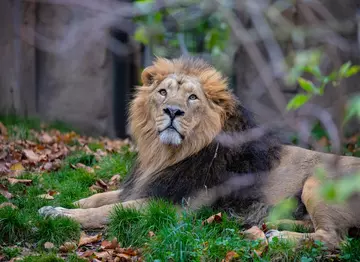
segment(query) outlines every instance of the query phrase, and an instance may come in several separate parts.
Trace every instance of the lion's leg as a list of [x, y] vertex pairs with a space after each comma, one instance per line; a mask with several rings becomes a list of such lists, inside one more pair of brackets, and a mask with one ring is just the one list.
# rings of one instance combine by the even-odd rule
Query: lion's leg
[[306, 239], [319, 240], [325, 243], [330, 249], [338, 248], [340, 243], [344, 238], [349, 228], [356, 223], [353, 213], [349, 207], [345, 204], [339, 205], [331, 205], [324, 202], [324, 200], [320, 199], [318, 195], [320, 183], [316, 178], [311, 177], [305, 182], [302, 195], [302, 200], [310, 216], [315, 229], [315, 233], [299, 233], [287, 231], [274, 232], [270, 232], [269, 237], [277, 236], [281, 238], [291, 239], [297, 241]]
[[82, 209], [68, 209], [60, 207], [56, 207], [46, 206], [39, 209], [39, 213], [44, 216], [53, 216], [51, 217], [62, 216], [69, 217], [73, 219], [81, 224], [82, 228], [87, 229], [101, 228], [108, 224], [109, 220], [109, 215], [115, 206], [121, 205], [125, 208], [134, 208], [138, 209], [142, 207], [147, 204], [147, 198], [142, 198], [144, 199], [140, 199], [128, 201], [117, 204], [112, 204], [100, 206], [101, 207]]
[[89, 208], [94, 208], [99, 207], [105, 205], [115, 204], [119, 202], [119, 198], [121, 193], [123, 190], [121, 189], [119, 190], [112, 191], [101, 193], [95, 194], [89, 197], [74, 202], [74, 205], [80, 208], [86, 209]]

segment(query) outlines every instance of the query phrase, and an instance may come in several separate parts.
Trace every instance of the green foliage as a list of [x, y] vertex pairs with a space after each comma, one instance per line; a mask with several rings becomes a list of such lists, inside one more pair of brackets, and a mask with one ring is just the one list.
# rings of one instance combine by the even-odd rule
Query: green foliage
[[46, 124], [42, 123], [39, 118], [35, 117], [25, 117], [19, 116], [12, 114], [8, 114], [6, 115], [0, 115], [0, 120], [4, 125], [8, 127], [10, 133], [10, 137], [17, 136], [20, 138], [27, 139], [27, 135], [29, 134], [31, 129], [38, 130], [42, 129], [47, 130], [55, 129], [63, 133], [72, 131], [76, 131], [74, 128], [63, 122], [58, 120], [55, 120]]
[[[323, 75], [320, 70], [318, 65], [320, 58], [319, 53], [315, 52], [315, 53], [310, 52], [308, 53], [301, 53], [297, 54], [297, 59], [295, 59], [295, 68], [292, 73], [291, 70], [288, 79], [292, 80], [296, 77], [299, 85], [305, 92], [305, 94], [297, 94], [288, 102], [287, 106], [287, 110], [298, 109], [311, 99], [315, 95], [323, 95], [326, 87], [330, 82], [335, 88], [339, 86], [341, 79], [348, 78], [360, 72], [360, 66], [354, 65], [353, 67], [350, 62], [344, 63], [339, 69], [334, 71], [328, 75]], [[352, 116], [356, 115], [360, 117], [360, 99], [356, 97], [350, 104], [350, 109], [348, 114], [347, 119]], [[304, 79], [301, 74], [305, 72], [312, 74], [320, 85], [316, 86], [312, 81]], [[306, 58], [310, 58], [309, 62], [306, 62]]]
[[217, 261], [223, 259], [228, 251], [235, 251], [244, 260], [251, 259], [251, 250], [258, 247], [260, 245], [259, 241], [246, 241], [239, 233], [239, 226], [234, 219], [230, 219], [223, 213], [222, 223], [214, 223], [206, 225], [202, 225], [202, 220], [208, 217], [200, 217], [193, 213], [189, 212], [183, 214], [182, 218], [176, 223], [163, 228], [157, 232], [155, 236], [151, 238], [146, 249], [146, 261]]
[[40, 255], [33, 255], [25, 257], [23, 260], [19, 260], [19, 261], [24, 262], [64, 262], [64, 260], [60, 258], [55, 254], [42, 254]]
[[65, 165], [74, 165], [74, 166], [79, 163], [83, 164], [87, 166], [92, 166], [97, 163], [97, 162], [94, 155], [92, 154], [88, 154], [84, 152], [80, 151], [81, 152], [76, 152], [72, 153], [67, 159], [66, 158]]
[[144, 210], [139, 211], [133, 208], [124, 208], [120, 205], [115, 207], [110, 217], [110, 224], [108, 230], [109, 237], [116, 237], [121, 241], [124, 246], [140, 246], [149, 240], [148, 232], [151, 231], [157, 232], [161, 228], [168, 226], [176, 222], [176, 212], [175, 207], [163, 200], [152, 200], [149, 206]]
[[360, 95], [358, 95], [351, 98], [349, 99], [349, 103], [347, 108], [345, 117], [344, 122], [345, 123], [349, 120], [354, 117], [356, 117], [360, 119]]
[[329, 202], [336, 203], [343, 203], [354, 193], [360, 191], [360, 172], [355, 173], [335, 180], [329, 180], [327, 179], [325, 170], [322, 168], [318, 168], [315, 173], [316, 175], [322, 183], [319, 192], [320, 196], [324, 199]]
[[30, 217], [27, 213], [20, 210], [9, 207], [5, 207], [0, 209], [0, 241], [4, 243], [10, 244], [14, 244], [18, 241], [22, 241], [29, 237], [31, 233], [31, 229], [32, 227]]
[[[186, 47], [190, 53], [195, 52], [207, 52], [215, 58], [222, 56], [226, 49], [230, 38], [230, 28], [223, 17], [218, 13], [213, 13], [191, 22], [176, 21], [173, 17], [180, 13], [186, 13], [186, 7], [180, 6], [169, 8], [165, 8], [158, 11], [153, 11], [152, 8], [155, 1], [151, 0], [136, 0], [135, 5], [142, 14], [134, 19], [137, 25], [137, 28], [134, 34], [134, 39], [139, 42], [145, 45], [150, 45], [153, 49], [154, 55], [161, 56], [169, 56], [173, 55], [172, 47], [180, 51], [180, 43], [176, 35], [182, 33], [185, 37], [185, 43]], [[175, 28], [165, 28], [165, 20], [170, 20], [176, 23]], [[199, 35], [205, 41], [199, 41]]]
[[287, 106], [287, 110], [293, 109], [297, 109], [306, 103], [311, 97], [310, 95], [298, 94], [292, 98], [289, 102]]
[[92, 151], [97, 152], [95, 151], [99, 149], [102, 150], [104, 149], [104, 146], [102, 144], [98, 143], [89, 143], [88, 146]]
[[2, 252], [5, 256], [6, 259], [11, 260], [11, 258], [13, 258], [19, 255], [21, 251], [19, 248], [5, 247], [2, 250]]
[[274, 222], [280, 219], [291, 218], [292, 218], [291, 215], [292, 213], [295, 209], [297, 205], [297, 201], [293, 198], [289, 198], [282, 201], [278, 204], [276, 205], [272, 208], [268, 217], [268, 221], [270, 222]]
[[322, 242], [318, 241], [314, 241], [314, 243], [307, 244], [299, 248], [296, 244], [290, 241], [279, 240], [278, 238], [274, 238], [272, 242], [269, 243], [269, 249], [262, 258], [256, 261], [299, 261], [303, 262], [308, 261], [324, 261], [327, 253], [327, 249]]
[[124, 147], [124, 149], [122, 153], [118, 154], [113, 154], [109, 156], [104, 157], [98, 165], [99, 165], [100, 169], [96, 171], [96, 175], [100, 178], [110, 178], [114, 175], [116, 174], [120, 174], [122, 178], [125, 178], [126, 176], [129, 172], [134, 162], [136, 156], [136, 152], [131, 152], [128, 148]]
[[341, 246], [340, 259], [343, 261], [360, 261], [360, 239], [348, 238]]
[[56, 245], [59, 245], [70, 239], [78, 239], [80, 235], [80, 225], [76, 222], [68, 218], [61, 217], [57, 218], [40, 218], [36, 224], [37, 228], [35, 235], [35, 239], [38, 245], [41, 246], [46, 242], [50, 242]]
[[[64, 160], [65, 164], [57, 171], [42, 174], [42, 176], [26, 173], [17, 178], [32, 179], [32, 183], [29, 187], [23, 184], [17, 184], [11, 185], [2, 179], [2, 182], [14, 196], [10, 202], [19, 208], [15, 209], [8, 207], [0, 208], [0, 240], [8, 244], [12, 244], [25, 241], [29, 243], [36, 243], [40, 248], [44, 242], [48, 241], [58, 245], [69, 240], [78, 240], [80, 229], [79, 224], [67, 218], [46, 218], [39, 216], [38, 209], [46, 205], [59, 206], [73, 208], [73, 202], [80, 199], [91, 195], [90, 186], [94, 184], [99, 177], [111, 177], [114, 173], [107, 173], [113, 171], [115, 172], [127, 170], [131, 163], [130, 159], [134, 155], [125, 149], [123, 155], [119, 154], [111, 155], [96, 162], [93, 156], [84, 154], [79, 152], [75, 152]], [[99, 175], [90, 173], [82, 169], [73, 169], [70, 164], [82, 163], [88, 165], [98, 164], [103, 167], [108, 169], [99, 171]], [[53, 190], [59, 193], [54, 196], [54, 200], [48, 200], [37, 197], [49, 190]], [[1, 196], [0, 202], [10, 201]]]

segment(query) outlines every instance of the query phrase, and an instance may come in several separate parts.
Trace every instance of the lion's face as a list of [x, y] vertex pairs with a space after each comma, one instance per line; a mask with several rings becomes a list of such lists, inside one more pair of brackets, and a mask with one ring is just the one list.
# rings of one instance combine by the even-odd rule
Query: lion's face
[[191, 139], [191, 135], [195, 132], [199, 132], [203, 122], [207, 122], [209, 117], [213, 117], [210, 121], [213, 123], [216, 122], [219, 127], [221, 126], [220, 120], [220, 116], [215, 114], [210, 114], [211, 109], [203, 90], [199, 80], [194, 77], [172, 74], [164, 79], [153, 91], [150, 96], [150, 111], [152, 115], [152, 119], [161, 143], [168, 145], [179, 146], [184, 140]]
[[212, 142], [222, 129], [227, 118], [235, 109], [235, 100], [228, 88], [226, 80], [219, 72], [203, 61], [184, 58], [170, 60], [159, 58], [150, 66], [143, 70], [141, 77], [144, 84], [136, 89], [135, 96], [130, 105], [129, 120], [131, 134], [138, 147], [140, 166], [149, 173], [177, 162], [189, 156], [198, 152]]

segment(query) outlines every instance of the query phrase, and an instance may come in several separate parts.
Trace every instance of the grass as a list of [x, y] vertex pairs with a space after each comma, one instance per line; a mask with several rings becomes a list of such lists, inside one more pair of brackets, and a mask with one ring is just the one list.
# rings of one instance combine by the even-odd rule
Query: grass
[[[109, 226], [104, 233], [107, 239], [117, 238], [123, 247], [143, 248], [145, 261], [221, 261], [229, 251], [235, 251], [240, 261], [326, 261], [326, 248], [320, 243], [309, 244], [297, 249], [291, 242], [276, 240], [270, 243], [266, 251], [260, 257], [253, 251], [261, 249], [262, 245], [259, 241], [246, 240], [241, 232], [243, 228], [240, 222], [234, 218], [223, 214], [221, 223], [201, 224], [206, 219], [219, 211], [208, 208], [204, 208], [197, 212], [176, 212], [175, 207], [164, 200], [157, 199], [152, 201], [148, 207], [142, 210], [115, 208], [111, 214]], [[63, 160], [59, 170], [46, 173], [35, 173], [27, 172], [16, 178], [32, 179], [31, 185], [17, 184], [11, 185], [5, 180], [0, 181], [15, 196], [9, 200], [0, 195], [0, 203], [9, 202], [15, 205], [17, 209], [9, 207], [0, 208], [0, 252], [7, 260], [19, 256], [23, 247], [31, 247], [33, 254], [24, 257], [22, 261], [30, 262], [35, 261], [65, 261], [57, 254], [57, 248], [66, 241], [78, 241], [81, 229], [77, 223], [67, 218], [45, 218], [38, 215], [38, 208], [48, 205], [73, 208], [73, 202], [94, 193], [89, 189], [99, 179], [107, 180], [117, 173], [124, 179], [128, 173], [136, 155], [125, 147], [122, 152], [112, 153], [99, 159], [93, 155], [80, 151], [73, 152]], [[5, 124], [8, 129], [10, 139], [33, 139], [31, 129], [39, 130], [43, 127], [37, 119], [22, 119], [11, 117], [4, 118], [0, 116], [0, 121]], [[344, 261], [359, 261], [360, 253], [360, 241], [356, 239], [348, 239], [342, 247], [338, 258]], [[53, 200], [41, 199], [39, 195], [44, 194], [50, 190], [57, 191]], [[93, 151], [105, 149], [101, 143], [94, 142], [87, 145]], [[66, 261], [87, 261], [77, 257], [76, 253], [72, 252], [67, 255]], [[71, 131], [66, 126], [60, 123], [45, 126], [45, 128], [57, 127], [64, 132]], [[73, 168], [79, 163], [93, 168], [94, 172]], [[52, 242], [56, 248], [47, 251], [44, 247], [44, 242]], [[300, 232], [306, 232], [306, 228], [297, 227], [291, 229]]]

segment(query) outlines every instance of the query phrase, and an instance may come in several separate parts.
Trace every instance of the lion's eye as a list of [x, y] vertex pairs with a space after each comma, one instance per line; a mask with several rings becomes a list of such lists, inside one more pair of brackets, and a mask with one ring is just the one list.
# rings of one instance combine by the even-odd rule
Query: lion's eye
[[194, 94], [193, 94], [189, 96], [189, 100], [195, 100], [199, 98]]
[[167, 95], [167, 91], [165, 89], [161, 89], [160, 91], [159, 89], [159, 93], [163, 96], [166, 96]]

